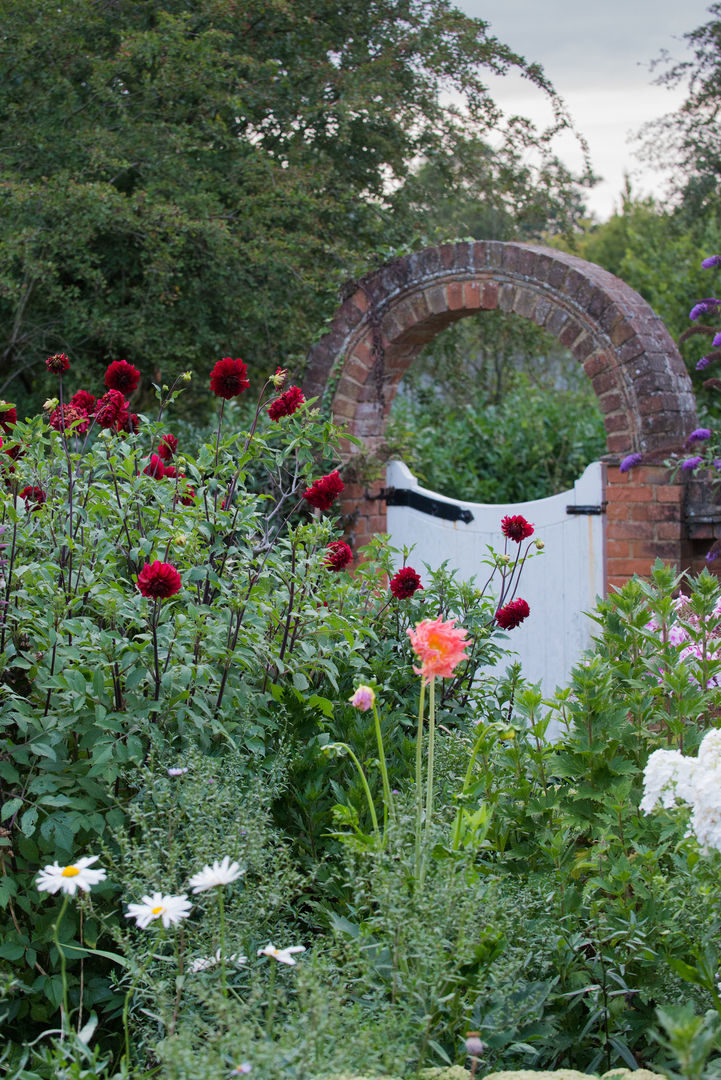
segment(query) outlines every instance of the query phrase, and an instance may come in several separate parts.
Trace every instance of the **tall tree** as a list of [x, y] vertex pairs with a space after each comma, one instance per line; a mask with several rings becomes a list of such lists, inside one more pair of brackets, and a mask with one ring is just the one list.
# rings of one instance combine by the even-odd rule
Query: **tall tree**
[[[32, 387], [47, 353], [66, 350], [92, 370], [123, 356], [145, 369], [206, 368], [227, 351], [268, 368], [303, 352], [335, 302], [337, 285], [379, 248], [402, 243], [417, 219], [417, 202], [401, 193], [420, 161], [450, 162], [502, 121], [484, 83], [484, 73], [517, 69], [553, 101], [557, 127], [567, 123], [563, 109], [541, 70], [491, 37], [486, 23], [462, 15], [446, 0], [17, 0], [0, 0], [0, 397], [11, 398]], [[538, 136], [523, 124], [506, 128], [507, 187], [529, 186], [516, 153], [533, 144], [542, 170], [551, 162], [547, 133]], [[554, 194], [572, 184], [560, 172], [548, 185]]]

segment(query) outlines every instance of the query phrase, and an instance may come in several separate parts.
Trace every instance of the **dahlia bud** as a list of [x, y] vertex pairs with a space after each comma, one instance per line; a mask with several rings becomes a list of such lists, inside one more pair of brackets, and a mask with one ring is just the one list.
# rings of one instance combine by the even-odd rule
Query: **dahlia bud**
[[274, 375], [270, 376], [270, 380], [276, 390], [281, 390], [285, 383], [287, 376], [287, 369], [282, 369], [278, 367]]
[[58, 407], [59, 403], [59, 398], [49, 398], [44, 402], [43, 406], [43, 410], [47, 412], [52, 412]]
[[500, 736], [502, 741], [512, 742], [516, 739], [516, 734], [515, 729], [511, 728], [507, 728]]
[[192, 378], [192, 371], [185, 371], [182, 376], [182, 381], [186, 383], [190, 383]]
[[543, 550], [545, 546], [545, 543], [540, 538], [536, 538], [535, 541], [536, 548], [539, 550]]
[[174, 536], [174, 544], [179, 547], [183, 547], [187, 542], [187, 534], [183, 532], [180, 532]]
[[468, 1055], [472, 1057], [480, 1057], [486, 1049], [486, 1045], [480, 1038], [478, 1032], [468, 1032], [466, 1039], [466, 1050]]
[[506, 565], [504, 566], [510, 565], [511, 557], [507, 554], [497, 556], [497, 561], [499, 565]]

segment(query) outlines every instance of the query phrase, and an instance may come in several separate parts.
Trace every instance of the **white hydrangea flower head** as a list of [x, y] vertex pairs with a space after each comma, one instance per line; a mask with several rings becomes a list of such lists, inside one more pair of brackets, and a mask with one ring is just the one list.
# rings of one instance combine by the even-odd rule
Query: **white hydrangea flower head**
[[156, 891], [152, 896], [143, 896], [141, 904], [129, 904], [126, 914], [126, 918], [135, 918], [137, 926], [144, 929], [154, 920], [161, 919], [165, 928], [178, 923], [189, 915], [192, 908], [186, 894], [178, 895], [163, 895]]
[[212, 866], [207, 865], [198, 873], [192, 876], [189, 880], [193, 893], [197, 894], [215, 887], [226, 885], [234, 881], [245, 872], [236, 861], [231, 863], [230, 858], [226, 855], [221, 862], [215, 861]]
[[[689, 762], [693, 765], [692, 759], [684, 758], [680, 751], [658, 749], [651, 754], [644, 770], [644, 795], [639, 808], [648, 815], [659, 803], [665, 808], [670, 809], [677, 805], [678, 798], [684, 798], [683, 792], [687, 791], [690, 771]], [[678, 791], [680, 785], [682, 791]]]
[[98, 860], [99, 856], [91, 856], [82, 858], [67, 866], [60, 866], [57, 861], [44, 867], [35, 880], [37, 889], [53, 894], [60, 891], [73, 897], [78, 889], [88, 892], [94, 885], [106, 879], [106, 871], [102, 869], [91, 869], [92, 864]]
[[699, 765], [706, 769], [717, 769], [721, 768], [721, 729], [712, 729], [705, 734], [699, 747], [698, 754], [698, 759]]

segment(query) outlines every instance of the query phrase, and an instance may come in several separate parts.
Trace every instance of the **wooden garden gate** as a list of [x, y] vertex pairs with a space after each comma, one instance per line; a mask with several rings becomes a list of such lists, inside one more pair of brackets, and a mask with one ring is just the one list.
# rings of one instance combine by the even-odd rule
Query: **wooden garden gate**
[[[526, 621], [508, 634], [508, 647], [516, 652], [523, 665], [524, 676], [533, 682], [540, 681], [545, 694], [552, 694], [557, 685], [565, 685], [571, 668], [590, 644], [594, 624], [586, 613], [592, 610], [605, 585], [604, 554], [605, 466], [598, 462], [589, 465], [572, 489], [541, 500], [499, 505], [456, 501], [421, 487], [409, 469], [397, 460], [387, 467], [386, 482], [387, 527], [393, 548], [414, 547], [407, 561], [425, 578], [424, 564], [435, 570], [445, 561], [465, 580], [475, 577], [480, 588], [491, 572], [481, 561], [488, 556], [488, 545], [502, 553], [504, 539], [499, 526], [505, 514], [521, 514], [535, 526], [535, 535], [544, 542], [543, 553], [527, 561], [518, 594], [527, 600], [532, 612]], [[515, 556], [516, 544], [508, 543]]]

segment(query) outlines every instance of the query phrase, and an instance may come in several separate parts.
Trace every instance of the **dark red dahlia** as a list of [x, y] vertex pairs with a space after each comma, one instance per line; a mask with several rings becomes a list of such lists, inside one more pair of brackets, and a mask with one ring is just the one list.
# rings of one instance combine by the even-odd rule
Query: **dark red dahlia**
[[179, 592], [182, 586], [182, 581], [177, 569], [168, 563], [156, 561], [144, 566], [138, 577], [136, 586], [143, 596], [154, 598], [167, 598]]
[[211, 389], [215, 396], [228, 400], [239, 395], [250, 387], [250, 383], [247, 377], [247, 365], [240, 359], [224, 358], [217, 362], [212, 370], [210, 378]]
[[61, 408], [60, 406], [56, 407], [49, 417], [49, 425], [58, 431], [63, 431], [72, 428], [72, 433], [82, 435], [87, 432], [89, 425], [89, 418], [86, 410], [68, 404]]
[[98, 400], [96, 408], [95, 417], [98, 424], [105, 429], [109, 429], [115, 427], [119, 418], [124, 411], [126, 404], [124, 396], [120, 391], [114, 389], [110, 389]]
[[177, 437], [169, 433], [162, 436], [157, 451], [158, 455], [165, 461], [172, 459], [177, 449], [178, 442]]
[[292, 386], [268, 406], [267, 411], [270, 419], [277, 422], [283, 417], [292, 415], [305, 401], [305, 397], [298, 386]]
[[105, 384], [107, 389], [113, 389], [119, 391], [125, 395], [130, 395], [138, 386], [140, 379], [140, 370], [123, 359], [119, 361], [112, 362], [108, 367], [105, 374]]
[[84, 390], [79, 390], [71, 397], [69, 403], [70, 405], [85, 410], [89, 416], [94, 412], [97, 400], [95, 396]]
[[196, 494], [195, 490], [192, 486], [188, 485], [181, 496], [180, 499], [181, 504], [188, 506], [194, 503]]
[[32, 510], [38, 510], [46, 501], [46, 494], [42, 487], [36, 486], [27, 486], [19, 492], [19, 496], [24, 499], [27, 508], [29, 509], [32, 503]]
[[399, 599], [406, 599], [411, 597], [416, 591], [423, 589], [420, 578], [416, 571], [411, 566], [405, 566], [398, 571], [392, 578], [389, 585], [390, 590], [393, 596]]
[[0, 403], [0, 427], [5, 433], [10, 434], [10, 427], [17, 422], [17, 415], [16, 408], [3, 402], [4, 403]]
[[348, 544], [342, 541], [335, 541], [328, 544], [324, 558], [324, 563], [328, 569], [335, 572], [343, 570], [353, 560], [352, 551]]
[[149, 462], [143, 470], [143, 473], [157, 479], [161, 479], [165, 474], [165, 468], [162, 459], [156, 454], [152, 454]]
[[337, 469], [317, 480], [304, 492], [302, 497], [312, 506], [322, 511], [326, 511], [330, 509], [337, 496], [343, 491], [344, 486]]
[[164, 465], [164, 477], [173, 479], [180, 475], [182, 479], [182, 474], [178, 474], [176, 467], [172, 465]]
[[505, 516], [501, 522], [501, 530], [506, 537], [520, 544], [525, 539], [531, 536], [534, 531], [534, 526], [528, 522], [522, 515], [515, 515], [513, 516]]
[[530, 615], [530, 609], [528, 604], [523, 598], [517, 598], [507, 604], [503, 607], [497, 610], [495, 617], [497, 624], [503, 629], [510, 630], [516, 627]]
[[46, 366], [49, 371], [53, 373], [61, 374], [69, 369], [70, 363], [68, 356], [63, 353], [59, 353], [47, 358], [46, 362]]

